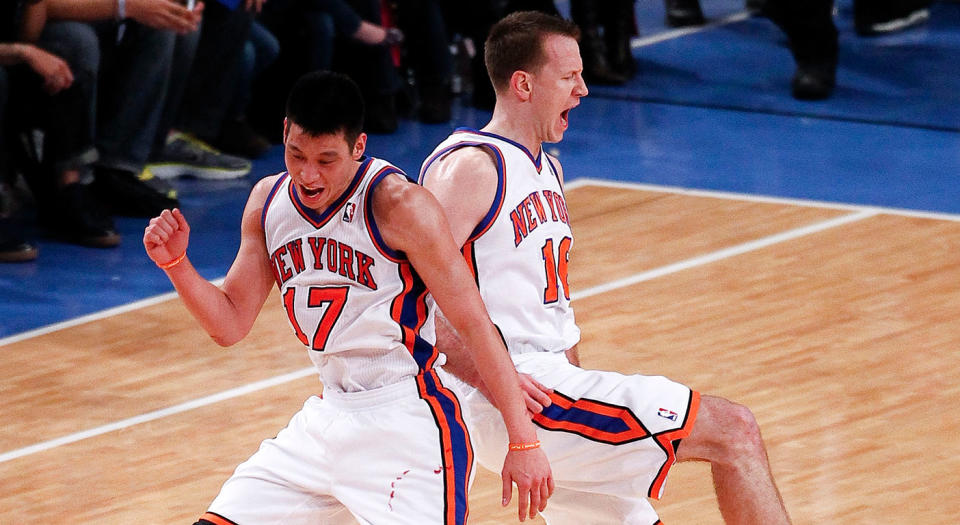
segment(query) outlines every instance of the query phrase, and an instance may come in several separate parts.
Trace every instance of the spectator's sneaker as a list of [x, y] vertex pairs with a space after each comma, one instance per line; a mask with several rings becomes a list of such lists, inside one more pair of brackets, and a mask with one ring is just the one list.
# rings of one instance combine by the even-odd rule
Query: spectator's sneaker
[[26, 242], [14, 240], [6, 240], [0, 239], [0, 263], [4, 263], [27, 262], [35, 260], [38, 256], [38, 249], [33, 245]]
[[145, 185], [171, 201], [176, 201], [178, 197], [178, 192], [170, 183], [156, 176], [148, 166], [143, 169], [137, 177]]
[[138, 217], [154, 217], [165, 209], [171, 209], [179, 206], [178, 200], [156, 190], [140, 179], [138, 175], [127, 171], [105, 168], [99, 168], [96, 173], [92, 188], [106, 210], [110, 213], [116, 215]]
[[57, 237], [67, 242], [84, 246], [103, 248], [115, 247], [121, 243], [121, 236], [115, 231], [112, 219], [100, 210], [97, 204], [90, 197], [86, 186], [79, 183], [69, 184], [58, 190], [53, 208], [40, 215], [40, 223]]
[[705, 18], [702, 11], [699, 0], [665, 0], [666, 20], [667, 25], [674, 28], [701, 25], [705, 24]]
[[792, 96], [799, 100], [822, 100], [830, 97], [836, 84], [836, 64], [825, 62], [810, 64], [798, 64], [796, 71], [792, 80]]
[[148, 165], [149, 171], [156, 177], [163, 179], [187, 175], [203, 179], [222, 180], [239, 178], [245, 176], [251, 169], [251, 164], [248, 160], [223, 153], [196, 138], [184, 133], [173, 133], [164, 148], [158, 160]]
[[22, 226], [19, 222], [10, 217], [0, 215], [0, 263], [23, 262], [28, 262], [36, 259], [38, 255], [38, 250], [36, 246], [24, 240], [20, 234]]

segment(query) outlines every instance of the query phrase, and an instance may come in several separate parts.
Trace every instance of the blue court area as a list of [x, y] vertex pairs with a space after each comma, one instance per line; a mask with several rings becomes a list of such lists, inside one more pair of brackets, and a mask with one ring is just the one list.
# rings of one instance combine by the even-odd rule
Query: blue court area
[[[662, 2], [639, 2], [638, 13], [641, 35], [634, 50], [641, 74], [626, 87], [591, 87], [591, 93], [571, 115], [571, 127], [562, 143], [547, 147], [561, 159], [567, 179], [586, 177], [749, 194], [960, 214], [960, 27], [960, 2], [936, 2], [928, 25], [885, 37], [863, 38], [853, 34], [849, 2], [840, 2], [837, 22], [841, 32], [841, 54], [837, 89], [833, 98], [820, 102], [797, 102], [789, 96], [793, 64], [781, 33], [767, 20], [750, 18], [671, 37], [664, 25]], [[7, 337], [169, 292], [173, 287], [145, 254], [140, 241], [146, 219], [118, 219], [117, 224], [124, 239], [120, 249], [96, 250], [41, 239], [39, 259], [33, 263], [0, 265], [0, 337]], [[276, 146], [244, 180], [227, 182], [178, 180], [182, 207], [192, 226], [189, 256], [206, 279], [224, 277], [239, 244], [239, 221], [249, 188], [259, 178], [282, 170], [282, 151]], [[490, 115], [458, 104], [450, 125], [425, 125], [405, 120], [396, 134], [370, 136], [367, 153], [390, 160], [414, 174], [425, 156], [456, 126], [483, 127]], [[742, 2], [702, 0], [708, 19], [717, 20], [742, 11]], [[652, 44], [645, 38], [664, 33], [667, 39]]]

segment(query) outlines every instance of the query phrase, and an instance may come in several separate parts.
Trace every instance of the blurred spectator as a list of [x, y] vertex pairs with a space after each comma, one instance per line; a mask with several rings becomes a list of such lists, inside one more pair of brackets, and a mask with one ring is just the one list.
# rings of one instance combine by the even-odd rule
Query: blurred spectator
[[271, 147], [270, 141], [255, 130], [248, 121], [247, 112], [251, 100], [253, 83], [277, 58], [280, 52], [279, 41], [261, 24], [255, 20], [250, 29], [250, 33], [244, 45], [243, 56], [237, 71], [237, 82], [226, 113], [226, 120], [221, 129], [220, 135], [213, 145], [227, 153], [254, 158], [261, 156]]
[[495, 103], [495, 94], [486, 71], [486, 67], [484, 63], [485, 41], [490, 30], [495, 23], [512, 12], [530, 10], [560, 15], [553, 0], [505, 0], [493, 2], [450, 2], [444, 4], [446, 19], [450, 25], [452, 32], [462, 35], [471, 41], [475, 48], [475, 52], [470, 58], [470, 75], [473, 81], [472, 105], [481, 109], [492, 110]]
[[[52, 235], [68, 242], [95, 247], [114, 247], [121, 241], [110, 219], [89, 196], [88, 184], [97, 154], [93, 141], [96, 77], [98, 55], [96, 41], [71, 38], [61, 24], [46, 24], [47, 3], [39, 0], [30, 2], [4, 2], [0, 19], [5, 22], [0, 29], [0, 62], [3, 73], [1, 104], [3, 133], [0, 137], [0, 177], [7, 188], [15, 186], [14, 168], [9, 152], [18, 151], [17, 166], [30, 186], [36, 203], [39, 222]], [[0, 260], [27, 260], [36, 257], [37, 250], [23, 240], [22, 229], [10, 227], [12, 218], [6, 217], [0, 235]], [[16, 144], [15, 138], [23, 138], [27, 144]]]
[[417, 100], [417, 118], [424, 123], [447, 123], [451, 117], [451, 82], [454, 66], [450, 49], [451, 39], [448, 26], [439, 0], [402, 0], [396, 3], [397, 24], [406, 36], [404, 43], [405, 60], [402, 65], [412, 71]]
[[161, 128], [161, 123], [170, 121], [169, 113], [175, 111], [197, 43], [203, 4], [199, 3], [192, 9], [167, 0], [49, 0], [48, 13], [51, 19], [80, 21], [87, 23], [66, 25], [71, 39], [86, 39], [93, 33], [99, 44], [99, 69], [97, 90], [96, 145], [100, 155], [93, 183], [94, 190], [111, 212], [118, 215], [151, 216], [168, 207], [177, 206], [176, 193], [170, 185], [156, 179], [145, 167], [156, 138], [166, 136], [166, 130]]
[[[767, 0], [761, 12], [782, 29], [788, 38], [791, 51], [797, 66], [792, 81], [792, 93], [795, 98], [803, 100], [818, 100], [828, 98], [835, 87], [838, 55], [838, 33], [833, 21], [833, 0]], [[928, 19], [930, 0], [854, 0], [854, 18], [856, 31], [863, 36], [882, 34], [905, 29]]]
[[[245, 50], [255, 15], [261, 8], [264, 0], [248, 0], [242, 6], [231, 0], [216, 0], [207, 4], [197, 45], [181, 96], [170, 101], [173, 106], [167, 117], [173, 121], [161, 123], [160, 130], [172, 128], [176, 130], [167, 135], [157, 137], [147, 169], [155, 176], [163, 179], [184, 175], [210, 179], [229, 179], [241, 177], [250, 172], [251, 164], [247, 159], [222, 153], [213, 146], [220, 141], [228, 125], [234, 124], [237, 115], [228, 115], [243, 83], [249, 84], [249, 79], [243, 78]], [[234, 134], [236, 148], [241, 150], [244, 157], [255, 158], [269, 148], [269, 142], [249, 129], [232, 128], [228, 132]], [[239, 138], [238, 132], [248, 131], [247, 135]]]
[[367, 103], [365, 131], [384, 133], [393, 131], [398, 127], [395, 95], [400, 91], [402, 84], [392, 52], [394, 46], [403, 41], [403, 33], [397, 28], [382, 25], [382, 13], [380, 0], [365, 0], [361, 2], [348, 2], [344, 0], [271, 0], [265, 4], [261, 21], [279, 41], [281, 51], [277, 61], [256, 84], [253, 97], [258, 101], [252, 109], [254, 124], [262, 131], [266, 128], [274, 138], [278, 136], [284, 111], [282, 103], [294, 81], [309, 70], [338, 70], [351, 75], [363, 91]]
[[571, 0], [571, 16], [582, 32], [580, 44], [585, 80], [589, 83], [618, 85], [624, 83], [636, 74], [636, 64], [631, 51], [630, 40], [636, 33], [635, 18], [633, 0], [607, 0], [600, 2], [589, 0]]

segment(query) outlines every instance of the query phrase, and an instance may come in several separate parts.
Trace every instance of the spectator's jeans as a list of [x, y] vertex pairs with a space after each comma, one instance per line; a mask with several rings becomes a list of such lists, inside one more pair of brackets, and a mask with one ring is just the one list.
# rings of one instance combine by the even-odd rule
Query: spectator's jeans
[[34, 110], [41, 120], [39, 124], [44, 131], [44, 161], [55, 174], [70, 170], [79, 170], [91, 165], [97, 158], [97, 151], [94, 147], [96, 116], [97, 79], [100, 62], [99, 46], [96, 36], [85, 23], [66, 21], [50, 21], [45, 26], [38, 43], [40, 47], [62, 58], [69, 64], [74, 80], [70, 88], [52, 96], [41, 95]]
[[176, 114], [175, 127], [209, 141], [214, 140], [219, 136], [223, 122], [227, 116], [239, 81], [241, 63], [253, 18], [252, 14], [241, 7], [232, 11], [218, 2], [208, 2], [205, 9], [203, 22], [193, 64], [188, 76], [182, 102]]
[[[100, 153], [99, 165], [139, 173], [145, 164], [157, 137], [166, 135], [167, 130], [161, 129], [163, 120], [173, 121], [163, 113], [173, 111], [171, 100], [178, 98], [177, 85], [187, 75], [182, 69], [191, 67], [184, 58], [192, 59], [194, 46], [187, 46], [185, 51], [177, 53], [178, 36], [174, 32], [158, 30], [127, 20], [123, 37], [118, 43], [117, 24], [112, 22], [99, 22], [91, 26], [99, 37], [101, 56], [101, 65], [98, 104], [97, 146]], [[196, 39], [198, 32], [185, 35], [185, 39]]]
[[252, 85], [256, 78], [271, 64], [276, 60], [280, 52], [280, 45], [277, 39], [266, 27], [255, 21], [251, 26], [249, 36], [244, 45], [243, 56], [238, 68], [237, 84], [234, 88], [234, 94], [226, 114], [227, 119], [236, 121], [242, 119], [251, 100]]

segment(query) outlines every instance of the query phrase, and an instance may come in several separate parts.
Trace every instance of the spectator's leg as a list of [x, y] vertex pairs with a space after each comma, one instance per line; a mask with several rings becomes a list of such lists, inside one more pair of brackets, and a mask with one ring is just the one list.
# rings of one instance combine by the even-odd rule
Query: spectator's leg
[[830, 96], [835, 85], [835, 80], [838, 52], [838, 34], [832, 18], [833, 0], [767, 0], [763, 13], [782, 29], [788, 38], [791, 51], [798, 67], [792, 82], [793, 97], [808, 100], [824, 99]]
[[445, 21], [438, 3], [434, 0], [410, 0], [399, 4], [399, 24], [406, 37], [404, 44], [407, 50], [409, 63], [414, 72], [419, 96], [419, 119], [427, 123], [441, 123], [450, 121], [451, 101], [450, 82], [453, 71], [453, 59], [449, 49], [450, 41]]
[[280, 52], [279, 41], [264, 27], [256, 21], [251, 26], [250, 34], [244, 46], [242, 59], [237, 66], [237, 81], [220, 135], [214, 143], [215, 147], [227, 153], [250, 158], [260, 157], [271, 147], [271, 143], [251, 127], [246, 118], [246, 111], [251, 99], [251, 92], [254, 80], [276, 59]]
[[637, 32], [635, 20], [634, 0], [605, 0], [605, 37], [610, 67], [617, 73], [628, 79], [633, 77], [636, 73], [636, 62], [632, 54], [631, 39]]
[[[584, 67], [584, 77], [588, 83], [615, 85], [623, 84], [626, 80], [624, 76], [614, 71], [608, 60], [606, 43], [602, 37], [600, 29], [602, 22], [601, 13], [604, 8], [601, 3], [590, 0], [571, 0], [571, 16], [573, 20], [580, 28], [582, 32], [580, 44], [580, 49]], [[604, 4], [611, 1], [605, 0]]]
[[195, 57], [187, 78], [182, 103], [173, 107], [178, 114], [176, 129], [190, 133], [207, 142], [214, 142], [220, 134], [221, 127], [227, 115], [234, 91], [239, 80], [240, 66], [244, 48], [253, 20], [251, 12], [241, 8], [231, 10], [217, 2], [209, 2], [206, 6]]
[[[380, 46], [372, 46], [358, 43], [349, 39], [340, 38], [337, 42], [337, 48], [334, 58], [334, 68], [347, 74], [357, 82], [366, 102], [365, 131], [375, 133], [390, 133], [396, 130], [398, 123], [398, 118], [395, 98], [401, 87], [401, 79], [388, 47]], [[350, 4], [362, 19], [375, 24], [382, 25], [381, 0], [351, 0]]]
[[6, 128], [11, 124], [6, 111], [9, 98], [9, 80], [7, 70], [4, 66], [0, 66], [0, 262], [26, 262], [36, 259], [38, 255], [37, 248], [24, 240], [22, 220], [14, 214], [15, 205], [12, 193], [12, 168], [9, 156], [10, 146], [6, 140], [9, 136]]
[[[162, 152], [166, 144], [169, 133], [174, 128], [178, 118], [184, 110], [186, 93], [201, 37], [201, 31], [176, 36], [173, 52], [169, 78], [169, 85], [158, 125], [154, 136], [149, 159], [156, 159]], [[202, 24], [206, 24], [206, 20]]]
[[93, 189], [112, 214], [147, 217], [155, 216], [164, 209], [179, 206], [175, 191], [168, 185], [159, 186], [144, 168], [153, 146], [170, 86], [170, 77], [177, 35], [170, 31], [156, 30], [128, 20], [122, 40], [117, 40], [116, 24], [112, 22], [99, 22], [94, 25], [100, 42], [101, 64], [98, 85], [96, 143], [100, 158], [97, 164]]
[[122, 41], [117, 44], [114, 24], [99, 24], [97, 28], [100, 39], [102, 56], [98, 103], [97, 147], [100, 153], [100, 165], [139, 174], [150, 154], [170, 85], [170, 77], [176, 41], [176, 33], [154, 29], [129, 21]]
[[96, 89], [100, 58], [99, 42], [93, 27], [79, 22], [56, 21], [47, 24], [40, 38], [39, 45], [64, 59], [69, 65], [75, 79], [70, 88], [38, 101], [37, 112], [44, 135], [44, 154], [40, 172], [31, 175], [38, 180], [35, 186], [43, 190], [36, 192], [40, 222], [49, 232], [65, 241], [93, 247], [114, 247], [120, 243], [120, 236], [116, 233], [112, 220], [92, 197], [88, 184], [92, 178], [92, 165], [97, 159], [97, 152], [93, 145], [96, 114]]

